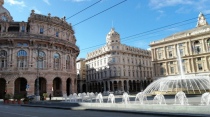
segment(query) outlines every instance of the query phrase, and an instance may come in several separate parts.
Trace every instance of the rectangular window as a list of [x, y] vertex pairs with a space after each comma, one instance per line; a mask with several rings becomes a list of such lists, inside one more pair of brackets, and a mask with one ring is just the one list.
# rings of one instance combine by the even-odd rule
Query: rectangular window
[[44, 32], [44, 28], [40, 28], [40, 34], [43, 34]]
[[202, 69], [202, 64], [198, 64], [198, 69], [200, 72], [203, 68]]
[[158, 58], [161, 59], [162, 58], [161, 53], [158, 53]]
[[21, 32], [25, 32], [25, 26], [22, 26], [21, 28]]
[[56, 37], [59, 37], [59, 32], [56, 32]]
[[161, 68], [160, 71], [161, 75], [164, 75], [164, 68]]
[[170, 67], [170, 70], [173, 75], [174, 72], [174, 67]]
[[197, 61], [201, 61], [202, 60], [200, 56], [199, 58], [198, 56]]
[[173, 57], [172, 52], [173, 51], [169, 51], [169, 58], [172, 58]]
[[183, 49], [180, 49], [180, 55], [183, 56], [184, 54], [184, 53]]

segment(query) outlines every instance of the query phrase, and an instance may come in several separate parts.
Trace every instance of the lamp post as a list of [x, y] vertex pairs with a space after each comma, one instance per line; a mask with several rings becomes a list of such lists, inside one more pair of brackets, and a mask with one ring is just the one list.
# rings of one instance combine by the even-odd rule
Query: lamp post
[[36, 89], [37, 87], [36, 92], [36, 101], [40, 101], [39, 87], [39, 64], [38, 64], [39, 62], [39, 58], [40, 46], [37, 46], [37, 82]]

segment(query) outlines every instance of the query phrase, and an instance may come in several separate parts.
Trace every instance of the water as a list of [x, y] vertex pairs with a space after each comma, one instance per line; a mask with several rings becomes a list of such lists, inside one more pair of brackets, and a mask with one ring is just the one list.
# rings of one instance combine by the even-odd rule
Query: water
[[148, 103], [147, 99], [147, 95], [143, 92], [139, 92], [136, 96], [135, 99], [135, 103], [138, 103], [143, 104]]
[[181, 91], [182, 91], [187, 94], [201, 94], [210, 91], [210, 80], [209, 76], [204, 76], [186, 75], [184, 74], [182, 62], [180, 52], [178, 46], [177, 49], [177, 54], [178, 62], [180, 73], [180, 75], [176, 76], [170, 76], [161, 78], [155, 81], [148, 86], [143, 92], [146, 94], [154, 95], [158, 94], [169, 95], [174, 95]]
[[127, 104], [131, 101], [130, 100], [129, 96], [127, 92], [124, 92], [122, 98], [122, 102], [126, 104]]
[[164, 98], [163, 94], [158, 94], [154, 97], [153, 102], [153, 104], [160, 104], [158, 105], [166, 104], [165, 98]]
[[209, 105], [210, 101], [210, 93], [209, 92], [205, 92], [207, 93], [202, 94], [201, 101], [201, 105]]

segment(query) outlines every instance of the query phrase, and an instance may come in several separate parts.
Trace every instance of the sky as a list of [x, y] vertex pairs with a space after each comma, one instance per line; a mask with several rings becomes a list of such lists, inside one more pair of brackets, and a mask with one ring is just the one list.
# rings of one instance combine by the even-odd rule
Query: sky
[[[86, 58], [87, 53], [89, 53], [98, 48], [102, 47], [106, 42], [106, 36], [111, 29], [114, 28], [116, 32], [120, 33], [121, 43], [124, 44], [144, 49], [149, 49], [149, 44], [153, 41], [160, 40], [175, 33], [190, 29], [195, 28], [197, 22], [197, 18], [200, 12], [201, 12], [206, 16], [207, 22], [210, 16], [210, 7], [208, 7], [210, 0], [124, 0], [102, 0], [98, 2], [100, 0], [4, 0], [4, 7], [9, 11], [12, 16], [14, 21], [27, 21], [32, 9], [36, 11], [34, 13], [46, 15], [51, 12], [51, 16], [57, 16], [61, 18], [65, 16], [67, 20], [73, 27], [77, 41], [76, 44], [80, 49], [80, 53], [78, 58]], [[72, 17], [71, 16], [97, 2], [98, 3], [78, 14]]]

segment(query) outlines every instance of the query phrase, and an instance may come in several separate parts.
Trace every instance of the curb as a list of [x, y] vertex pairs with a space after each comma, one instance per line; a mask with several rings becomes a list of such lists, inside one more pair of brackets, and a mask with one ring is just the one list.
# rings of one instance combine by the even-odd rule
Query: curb
[[145, 111], [137, 111], [121, 110], [114, 110], [102, 108], [96, 108], [98, 109], [93, 108], [77, 107], [71, 107], [55, 106], [50, 106], [36, 105], [24, 104], [20, 106], [31, 107], [36, 107], [47, 108], [56, 109], [71, 110], [80, 111], [78, 110], [94, 111], [110, 112], [128, 113], [137, 114], [152, 115], [156, 115], [169, 116], [173, 116], [177, 117], [175, 116], [190, 117], [209, 117], [210, 115], [202, 114], [198, 114], [182, 113], [172, 113], [168, 112], [168, 113], [163, 112], [159, 112]]

